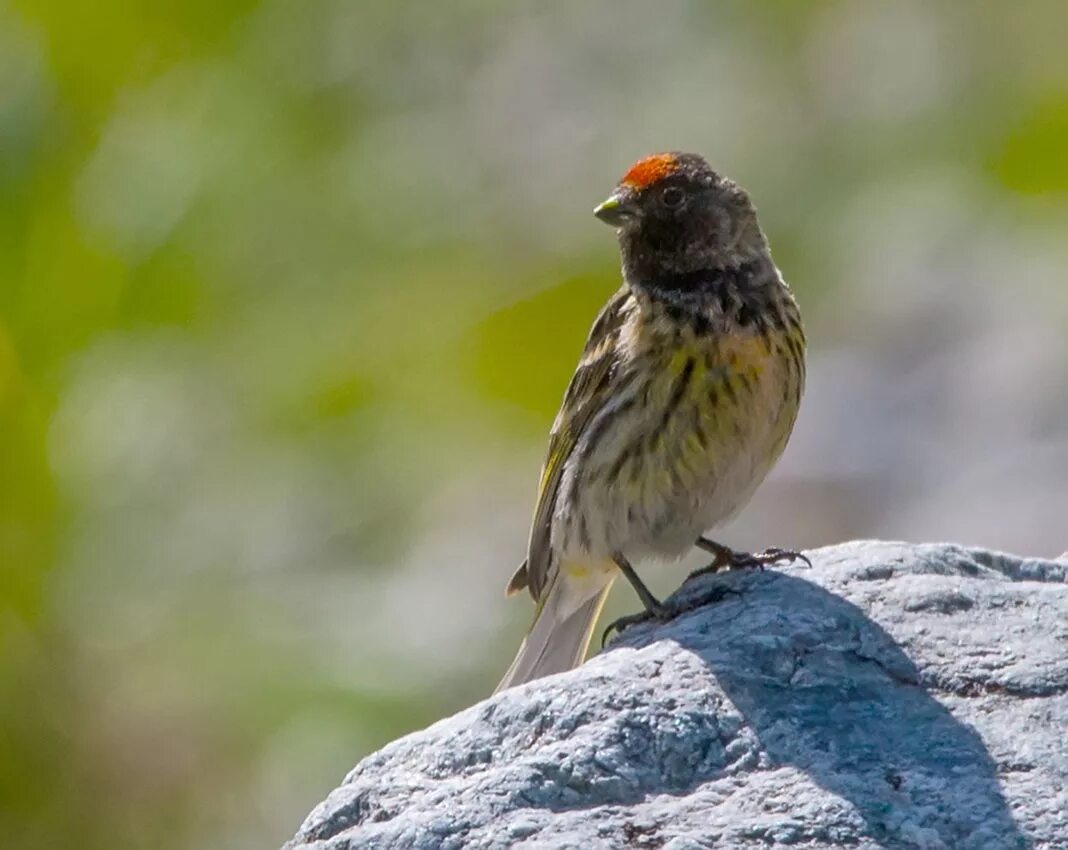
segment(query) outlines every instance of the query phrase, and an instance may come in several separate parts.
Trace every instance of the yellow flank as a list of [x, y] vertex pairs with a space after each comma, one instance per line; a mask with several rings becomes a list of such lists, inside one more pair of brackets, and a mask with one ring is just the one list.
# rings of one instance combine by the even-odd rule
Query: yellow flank
[[585, 565], [574, 561], [570, 561], [565, 564], [565, 572], [570, 578], [581, 579], [586, 578], [589, 574], [589, 568]]
[[568, 578], [580, 581], [588, 578], [601, 576], [617, 569], [612, 560], [599, 560], [591, 562], [568, 559], [563, 565], [563, 571]]
[[727, 337], [719, 342], [719, 349], [723, 360], [737, 373], [743, 371], [750, 372], [754, 378], [761, 374], [771, 353], [768, 339], [761, 335], [753, 335], [741, 337]]

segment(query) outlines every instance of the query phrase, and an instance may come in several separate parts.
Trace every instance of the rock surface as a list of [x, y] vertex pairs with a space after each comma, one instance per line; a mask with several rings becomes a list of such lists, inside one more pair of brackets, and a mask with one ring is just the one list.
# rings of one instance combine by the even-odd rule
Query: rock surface
[[310, 814], [287, 849], [360, 850], [367, 848], [664, 848], [933, 848], [989, 850], [1068, 848], [1068, 562], [1031, 560], [954, 546], [856, 542], [809, 552], [815, 567], [710, 576], [687, 584], [673, 601], [698, 606], [667, 624], [635, 626], [578, 670], [502, 693], [370, 755]]

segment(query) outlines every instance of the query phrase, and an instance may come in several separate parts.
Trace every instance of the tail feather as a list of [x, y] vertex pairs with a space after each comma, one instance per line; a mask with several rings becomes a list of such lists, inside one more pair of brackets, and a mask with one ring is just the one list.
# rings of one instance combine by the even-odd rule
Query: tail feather
[[514, 595], [527, 588], [529, 583], [528, 578], [527, 562], [525, 559], [515, 572], [510, 580], [505, 592], [505, 595], [509, 597]]
[[572, 669], [583, 661], [597, 620], [611, 587], [612, 577], [606, 575], [604, 584], [576, 607], [568, 604], [576, 589], [564, 578], [558, 578], [548, 590], [544, 604], [540, 605], [534, 623], [523, 641], [515, 658], [494, 693], [552, 674]]

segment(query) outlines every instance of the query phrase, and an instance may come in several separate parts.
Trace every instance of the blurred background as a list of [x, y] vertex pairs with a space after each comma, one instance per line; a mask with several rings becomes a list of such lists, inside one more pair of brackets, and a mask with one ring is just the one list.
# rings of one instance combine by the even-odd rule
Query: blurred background
[[[504, 600], [501, 590], [523, 552], [546, 432], [596, 310], [618, 284], [613, 234], [590, 214], [634, 158], [661, 149], [696, 149], [753, 192], [778, 261], [802, 302], [811, 341], [808, 391], [792, 444], [749, 510], [720, 537], [735, 546], [816, 546], [859, 536], [958, 541], [1053, 557], [1068, 548], [1068, 57], [1064, 3], [838, 2], [461, 2], [0, 0], [0, 835], [13, 848], [261, 848], [278, 846], [363, 754], [488, 695], [532, 615], [527, 599]], [[645, 571], [660, 592], [675, 586], [694, 562]], [[627, 587], [618, 587], [609, 614], [637, 608]]]

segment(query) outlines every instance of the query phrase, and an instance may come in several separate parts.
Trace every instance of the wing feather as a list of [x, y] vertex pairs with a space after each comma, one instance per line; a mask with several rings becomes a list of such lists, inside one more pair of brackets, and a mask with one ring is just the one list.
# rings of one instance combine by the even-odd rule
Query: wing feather
[[[579, 364], [566, 390], [563, 403], [551, 429], [548, 448], [542, 471], [528, 546], [528, 557], [521, 571], [525, 570], [526, 585], [535, 600], [540, 599], [556, 565], [553, 561], [551, 547], [551, 532], [560, 482], [567, 462], [589, 422], [604, 403], [619, 361], [617, 345], [621, 328], [629, 312], [631, 297], [629, 289], [625, 286], [614, 294], [602, 309], [592, 327]], [[518, 572], [509, 589], [519, 589], [516, 585], [521, 579]]]

